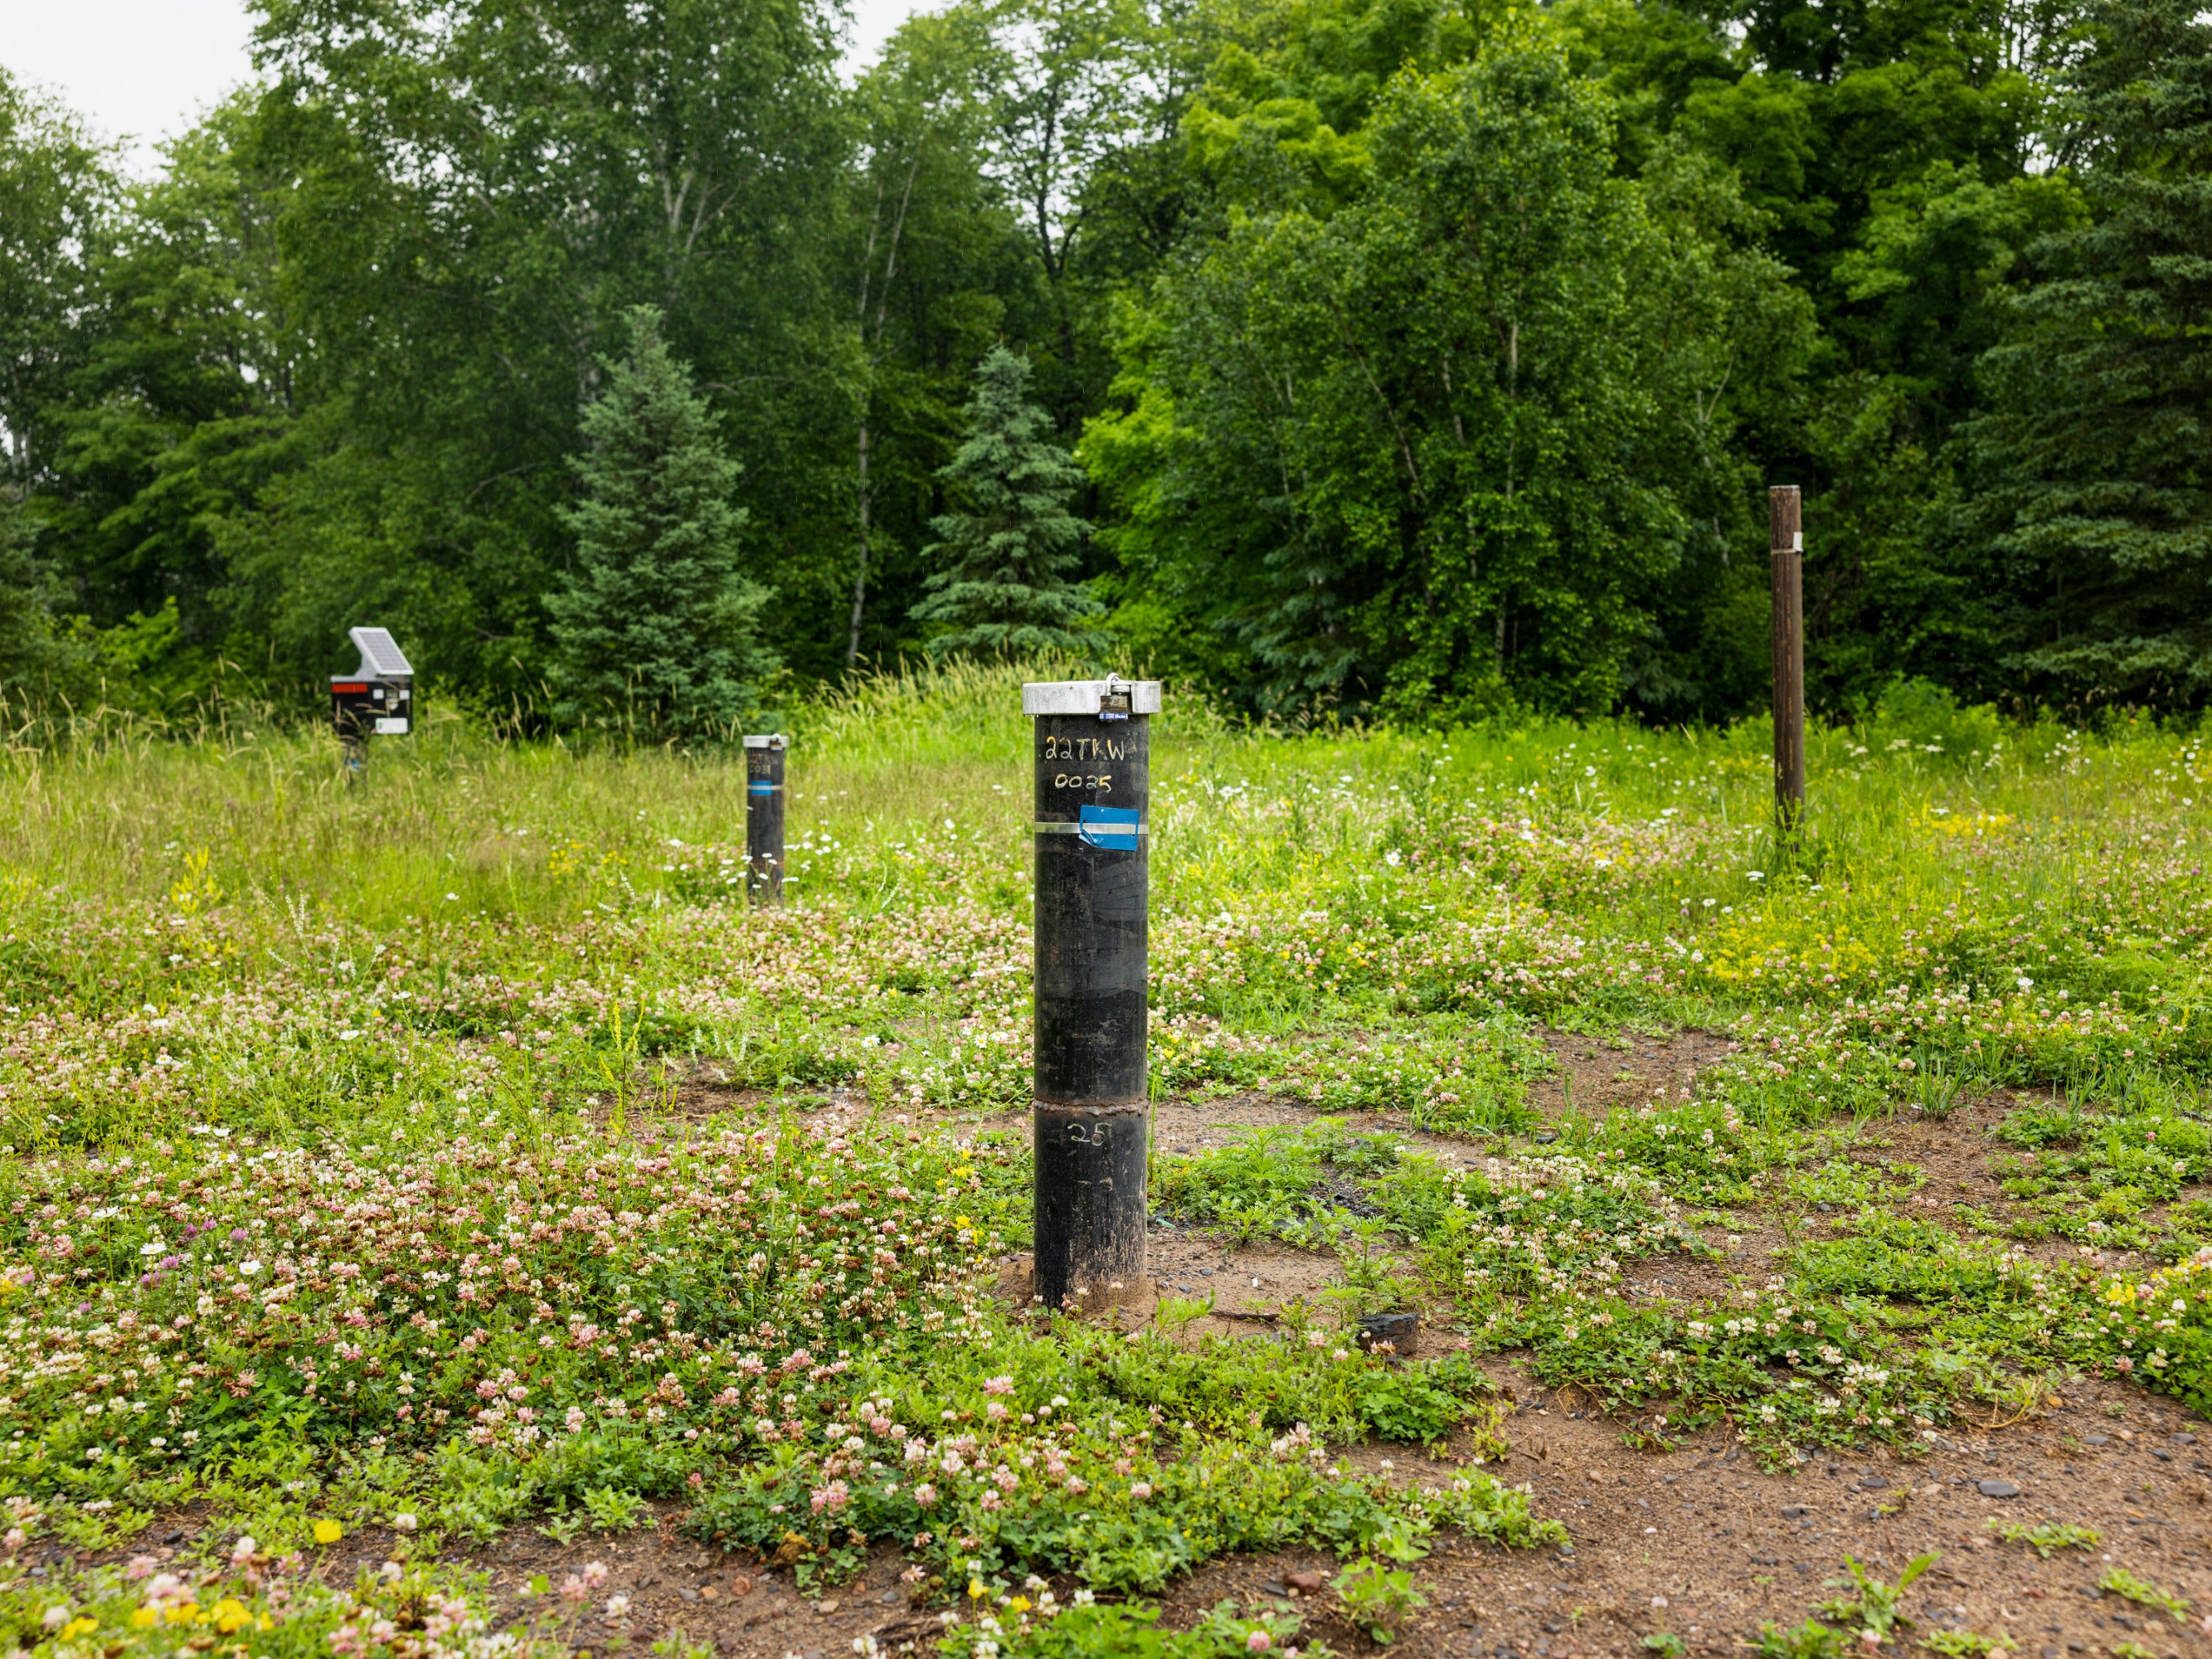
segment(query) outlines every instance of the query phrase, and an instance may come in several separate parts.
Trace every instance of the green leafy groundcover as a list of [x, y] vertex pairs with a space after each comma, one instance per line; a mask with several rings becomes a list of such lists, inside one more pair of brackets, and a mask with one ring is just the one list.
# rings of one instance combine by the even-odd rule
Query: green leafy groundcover
[[[1774, 847], [1763, 734], [1512, 722], [1452, 732], [1233, 732], [1172, 713], [1155, 730], [1154, 1066], [1174, 1091], [1264, 1090], [1342, 1114], [1152, 1164], [1160, 1218], [1340, 1253], [1323, 1297], [1237, 1340], [1186, 1342], [1206, 1304], [1179, 1292], [1138, 1333], [1036, 1318], [999, 1289], [1029, 1225], [1026, 799], [1016, 672], [980, 670], [865, 688], [793, 723], [792, 903], [752, 908], [726, 884], [743, 771], [698, 756], [558, 753], [437, 728], [343, 792], [319, 737], [1, 758], [0, 963], [0, 1492], [18, 1565], [46, 1551], [46, 1579], [0, 1571], [23, 1641], [70, 1656], [216, 1637], [252, 1652], [353, 1629], [369, 1659], [463, 1649], [481, 1587], [431, 1562], [526, 1526], [576, 1549], [537, 1624], [610, 1616], [586, 1534], [661, 1514], [821, 1585], [887, 1545], [963, 1642], [1182, 1643], [1129, 1607], [1043, 1620], [1036, 1580], [1133, 1601], [1218, 1551], [1294, 1541], [1351, 1559], [1340, 1612], [1375, 1629], [1403, 1614], [1396, 1575], [1440, 1528], [1526, 1547], [1559, 1535], [1487, 1468], [1497, 1410], [1471, 1356], [1394, 1364], [1361, 1353], [1337, 1322], [1384, 1296], [1607, 1409], [1636, 1445], [1720, 1421], [1775, 1468], [1874, 1440], [1910, 1455], [1972, 1411], [2019, 1411], [2081, 1367], [2212, 1405], [2206, 1287], [2206, 974], [2212, 938], [2202, 808], [2212, 769], [2196, 737], [2123, 720], [2105, 735], [1993, 726], [1970, 749], [1881, 726], [1808, 733], [1822, 793], [1800, 858]], [[2002, 1198], [1949, 1192], [1905, 1143], [1982, 1123]], [[314, 1588], [322, 1537], [377, 1529], [403, 1587]], [[1383, 1476], [1364, 1440], [1457, 1449], [1431, 1492]], [[189, 1504], [194, 1543], [131, 1577], [132, 1551]], [[1697, 1026], [1661, 1078], [1644, 1038]]]
[[482, 1614], [483, 1585], [447, 1568], [395, 1563], [337, 1588], [318, 1582], [301, 1556], [271, 1557], [246, 1536], [227, 1555], [200, 1571], [173, 1571], [141, 1555], [124, 1565], [96, 1567], [62, 1580], [35, 1578], [12, 1568], [0, 1580], [0, 1637], [15, 1650], [74, 1656], [204, 1654], [211, 1650], [299, 1659], [333, 1653], [345, 1659], [378, 1649], [458, 1659], [493, 1659], [556, 1649], [586, 1610], [585, 1593], [606, 1577], [599, 1567], [588, 1587], [580, 1574], [566, 1595], [548, 1595], [543, 1616], [524, 1628], [493, 1632]]
[[[1279, 1650], [1295, 1656], [1300, 1650], [1292, 1641], [1301, 1621], [1275, 1610], [1243, 1617], [1233, 1602], [1222, 1602], [1188, 1632], [1160, 1629], [1157, 1607], [1098, 1604], [1085, 1592], [1062, 1606], [1041, 1585], [1035, 1602], [1020, 1596], [1021, 1606], [993, 1610], [948, 1630], [938, 1649], [948, 1659], [1106, 1659], [1106, 1656], [1131, 1656], [1133, 1659], [1220, 1659]], [[1328, 1650], [1310, 1643], [1304, 1650], [1311, 1656]]]
[[[1425, 1443], [1493, 1422], [1490, 1385], [1464, 1357], [1394, 1366], [1294, 1314], [1267, 1340], [1182, 1347], [1066, 1321], [1027, 1323], [988, 1293], [1003, 1254], [1002, 1147], [895, 1122], [787, 1113], [668, 1148], [519, 1123], [273, 1146], [210, 1131], [112, 1158], [57, 1156], [20, 1162], [4, 1176], [9, 1266], [0, 1382], [18, 1429], [0, 1443], [0, 1473], [28, 1522], [91, 1544], [130, 1534], [159, 1507], [210, 1492], [270, 1550], [308, 1548], [319, 1527], [391, 1526], [426, 1547], [491, 1536], [536, 1510], [605, 1512], [619, 1495], [686, 1497], [689, 1531], [794, 1565], [803, 1582], [836, 1581], [878, 1540], [907, 1550], [918, 1594], [1002, 1594], [1027, 1576], [1071, 1572], [1102, 1591], [1158, 1592], [1174, 1574], [1224, 1551], [1295, 1543], [1409, 1559], [1439, 1525], [1524, 1546], [1565, 1537], [1517, 1492], [1474, 1468], [1434, 1492], [1345, 1471], [1326, 1443], [1366, 1434]], [[123, 1640], [152, 1642], [170, 1626], [140, 1623]]]

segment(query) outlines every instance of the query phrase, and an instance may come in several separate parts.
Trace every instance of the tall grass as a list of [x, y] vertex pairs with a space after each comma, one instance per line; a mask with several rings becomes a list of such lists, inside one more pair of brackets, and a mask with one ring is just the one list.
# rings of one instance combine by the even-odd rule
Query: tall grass
[[[2194, 855], [2203, 769], [2196, 740], [2136, 721], [2093, 737], [2050, 725], [2006, 727], [1972, 710], [1930, 722], [1816, 730], [1809, 739], [1813, 792], [1804, 848], [1792, 860], [1773, 844], [1765, 725], [1662, 732], [1624, 722], [1528, 721], [1447, 732], [1237, 727], [1201, 701], [1171, 692], [1154, 738], [1155, 889], [1160, 904], [1195, 912], [1288, 893], [1352, 908], [1378, 903], [1390, 852], [1485, 822], [1579, 836], [1630, 823], [1694, 833], [1693, 854], [1609, 890], [1584, 920], [1608, 932], [1662, 933], [1711, 899], [1740, 915], [1784, 917], [1818, 890], [1821, 913], [1887, 955], [1909, 919], [1938, 914], [1984, 873], [2014, 902], [2067, 914]], [[106, 714], [16, 743], [0, 760], [0, 859], [21, 903], [162, 910], [191, 877], [279, 912], [306, 904], [372, 928], [463, 909], [542, 920], [574, 909], [575, 887], [548, 878], [580, 860], [619, 876], [622, 904], [673, 888], [671, 847], [729, 846], [743, 841], [744, 772], [735, 756], [504, 738], [432, 701], [416, 735], [372, 742], [367, 779], [348, 787], [335, 741], [323, 730], [222, 716], [170, 729]], [[800, 884], [799, 902], [884, 902], [883, 868], [931, 847], [987, 848], [1004, 878], [989, 890], [1011, 906], [1025, 892], [1029, 737], [1014, 667], [957, 665], [877, 675], [791, 709], [790, 836], [841, 848], [840, 876]], [[1454, 906], [1530, 903], [1529, 892], [1473, 891], [1455, 877]]]

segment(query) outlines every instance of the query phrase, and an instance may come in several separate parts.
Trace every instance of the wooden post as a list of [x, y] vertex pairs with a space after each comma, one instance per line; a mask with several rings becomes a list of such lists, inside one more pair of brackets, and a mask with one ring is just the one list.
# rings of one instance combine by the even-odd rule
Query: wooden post
[[1776, 486], [1770, 489], [1772, 635], [1774, 769], [1778, 831], [1786, 844], [1794, 845], [1803, 816], [1806, 793], [1802, 589], [1802, 537], [1800, 489], [1796, 486]]

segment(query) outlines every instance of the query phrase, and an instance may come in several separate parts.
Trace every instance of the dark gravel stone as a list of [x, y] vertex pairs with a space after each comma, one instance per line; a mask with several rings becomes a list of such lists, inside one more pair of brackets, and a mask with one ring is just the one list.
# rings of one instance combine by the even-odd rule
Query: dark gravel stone
[[2008, 1480], [1994, 1479], [1978, 1482], [1977, 1488], [1982, 1496], [1996, 1498], [2008, 1498], [2019, 1496], [2021, 1491], [2016, 1485]]

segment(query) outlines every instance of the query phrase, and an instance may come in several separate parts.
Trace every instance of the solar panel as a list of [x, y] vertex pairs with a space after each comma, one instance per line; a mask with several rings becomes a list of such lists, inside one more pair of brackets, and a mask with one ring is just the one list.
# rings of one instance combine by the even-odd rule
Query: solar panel
[[412, 668], [386, 629], [356, 627], [349, 630], [350, 638], [362, 654], [362, 662], [358, 672], [361, 676], [383, 678], [412, 675]]

